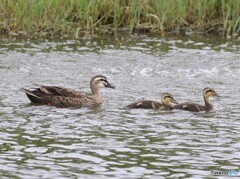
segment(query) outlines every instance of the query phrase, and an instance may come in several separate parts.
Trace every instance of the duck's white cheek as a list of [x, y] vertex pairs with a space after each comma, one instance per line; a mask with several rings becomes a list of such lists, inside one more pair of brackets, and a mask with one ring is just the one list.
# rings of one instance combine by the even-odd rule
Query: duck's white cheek
[[99, 87], [102, 88], [106, 86], [108, 84], [106, 84], [103, 82], [99, 84]]

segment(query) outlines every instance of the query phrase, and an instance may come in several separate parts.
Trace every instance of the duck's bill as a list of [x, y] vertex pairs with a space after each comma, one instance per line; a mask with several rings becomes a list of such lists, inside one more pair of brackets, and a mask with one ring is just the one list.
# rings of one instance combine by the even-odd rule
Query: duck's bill
[[116, 87], [117, 86], [111, 85], [109, 82], [106, 87], [109, 88], [115, 89]]
[[222, 97], [217, 93], [215, 93], [216, 98], [217, 97]]

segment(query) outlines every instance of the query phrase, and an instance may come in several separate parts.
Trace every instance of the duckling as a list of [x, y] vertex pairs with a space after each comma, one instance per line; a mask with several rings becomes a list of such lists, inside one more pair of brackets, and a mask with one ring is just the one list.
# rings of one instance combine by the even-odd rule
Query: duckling
[[172, 109], [173, 106], [177, 104], [178, 104], [171, 94], [169, 93], [164, 93], [163, 95], [162, 93], [161, 99], [162, 103], [156, 101], [148, 100], [143, 100], [132, 103], [126, 106], [126, 107], [131, 109], [135, 108], [152, 109], [167, 110]]
[[215, 90], [211, 88], [206, 87], [208, 88], [204, 88], [203, 92], [203, 96], [205, 103], [205, 105], [203, 105], [192, 103], [184, 103], [178, 104], [172, 107], [175, 109], [181, 109], [189, 111], [197, 112], [201, 111], [205, 111], [208, 112], [212, 110], [213, 108], [212, 103], [211, 105], [210, 98], [213, 96], [221, 97], [215, 92]]
[[38, 85], [38, 88], [37, 88], [33, 90], [32, 91], [24, 88], [19, 89], [27, 94], [27, 96], [31, 102], [39, 104], [43, 104], [52, 105], [58, 107], [76, 107], [89, 106], [97, 104], [101, 104], [103, 100], [99, 92], [99, 89], [105, 87], [114, 89], [115, 87], [108, 82], [106, 77], [101, 75], [97, 75], [92, 78], [90, 82], [90, 86], [92, 93], [92, 95], [87, 95], [79, 91], [73, 89], [61, 87], [53, 86], [48, 86]]

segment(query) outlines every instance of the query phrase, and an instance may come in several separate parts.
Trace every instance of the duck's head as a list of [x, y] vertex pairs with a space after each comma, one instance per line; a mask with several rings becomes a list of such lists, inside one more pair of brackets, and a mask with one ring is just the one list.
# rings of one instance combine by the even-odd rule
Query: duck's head
[[92, 90], [106, 87], [108, 88], [112, 88], [115, 89], [116, 87], [112, 85], [108, 82], [106, 77], [101, 75], [96, 75], [98, 76], [95, 76], [91, 79], [90, 84]]
[[217, 94], [214, 89], [210, 88], [206, 87], [208, 88], [204, 88], [203, 92], [203, 96], [206, 98], [208, 98], [214, 96], [220, 97], [221, 96]]
[[179, 103], [173, 98], [173, 96], [169, 93], [163, 93], [161, 99], [162, 103], [165, 105], [169, 106], [173, 106]]

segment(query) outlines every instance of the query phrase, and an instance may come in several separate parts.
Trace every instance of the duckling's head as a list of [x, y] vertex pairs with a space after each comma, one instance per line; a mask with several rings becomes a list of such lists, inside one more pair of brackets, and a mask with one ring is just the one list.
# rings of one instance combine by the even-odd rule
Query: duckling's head
[[177, 103], [177, 102], [170, 93], [166, 93], [162, 94], [161, 100], [163, 104], [169, 106], [173, 106], [179, 103]]
[[203, 92], [203, 96], [206, 98], [211, 98], [209, 97], [215, 96], [220, 97], [215, 91], [214, 89], [210, 88], [206, 87], [208, 88], [204, 88]]
[[114, 88], [112, 89], [116, 88], [116, 87], [112, 85], [108, 82], [106, 77], [101, 75], [96, 75], [98, 76], [95, 76], [91, 79], [90, 84], [90, 85], [92, 89], [93, 91], [93, 89], [97, 89], [105, 87], [110, 88]]

